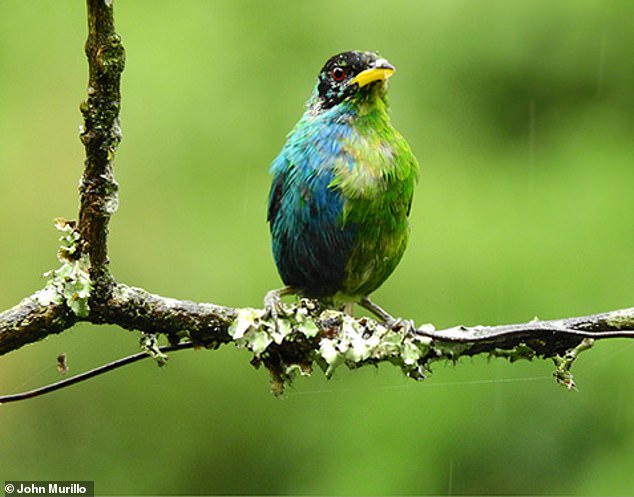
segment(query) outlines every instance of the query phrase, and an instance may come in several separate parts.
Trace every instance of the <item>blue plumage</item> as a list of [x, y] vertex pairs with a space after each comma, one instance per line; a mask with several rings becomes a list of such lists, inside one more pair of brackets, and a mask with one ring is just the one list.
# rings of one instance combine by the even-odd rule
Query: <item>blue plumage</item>
[[354, 226], [343, 227], [342, 220], [344, 200], [340, 191], [330, 187], [334, 179], [334, 166], [338, 160], [350, 160], [341, 149], [341, 138], [352, 134], [351, 126], [343, 123], [342, 113], [333, 111], [316, 116], [306, 115], [289, 135], [287, 142], [271, 167], [273, 181], [269, 199], [268, 219], [271, 225], [273, 254], [283, 281], [288, 285], [305, 289], [308, 297], [321, 297], [335, 294], [341, 287], [347, 260], [352, 247], [355, 231]]

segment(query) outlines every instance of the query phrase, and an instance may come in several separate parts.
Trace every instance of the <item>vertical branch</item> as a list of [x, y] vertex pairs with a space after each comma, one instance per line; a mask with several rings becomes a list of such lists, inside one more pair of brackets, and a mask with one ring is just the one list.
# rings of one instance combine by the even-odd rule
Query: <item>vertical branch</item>
[[125, 56], [120, 37], [114, 30], [113, 7], [113, 0], [87, 0], [88, 36], [85, 48], [89, 66], [88, 98], [80, 106], [84, 119], [84, 125], [79, 136], [86, 149], [85, 169], [80, 184], [80, 194], [79, 229], [81, 254], [87, 255], [90, 263], [90, 275], [94, 285], [109, 280], [107, 249], [108, 224], [111, 215], [116, 211], [118, 203], [118, 186], [114, 178], [114, 155], [121, 138], [119, 122], [120, 100], [120, 75], [124, 68]]

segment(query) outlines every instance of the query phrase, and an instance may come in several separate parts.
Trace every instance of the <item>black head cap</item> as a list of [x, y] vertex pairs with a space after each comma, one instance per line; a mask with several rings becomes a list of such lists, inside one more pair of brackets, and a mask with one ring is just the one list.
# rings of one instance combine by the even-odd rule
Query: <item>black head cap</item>
[[[382, 58], [375, 52], [348, 51], [335, 55], [328, 60], [319, 74], [317, 88], [320, 107], [326, 109], [338, 104], [371, 83], [377, 82], [381, 83], [394, 72], [394, 68], [386, 59]], [[361, 73], [365, 74], [359, 77]]]

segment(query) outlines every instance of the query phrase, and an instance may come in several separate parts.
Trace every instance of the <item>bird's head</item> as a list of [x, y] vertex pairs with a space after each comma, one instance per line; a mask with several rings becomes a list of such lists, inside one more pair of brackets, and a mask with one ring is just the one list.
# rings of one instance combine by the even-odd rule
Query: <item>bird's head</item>
[[357, 99], [362, 100], [377, 91], [383, 96], [385, 92], [387, 79], [394, 73], [395, 69], [386, 59], [382, 58], [375, 52], [347, 51], [331, 57], [326, 63], [319, 74], [316, 90], [316, 104], [321, 110], [328, 109], [344, 101]]

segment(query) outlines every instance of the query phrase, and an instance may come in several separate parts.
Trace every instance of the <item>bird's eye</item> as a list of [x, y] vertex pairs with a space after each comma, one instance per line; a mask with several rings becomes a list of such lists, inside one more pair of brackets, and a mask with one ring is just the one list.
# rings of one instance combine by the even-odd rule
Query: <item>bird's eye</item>
[[340, 82], [344, 80], [346, 76], [346, 74], [345, 70], [340, 67], [336, 67], [331, 71], [331, 75], [335, 82]]

